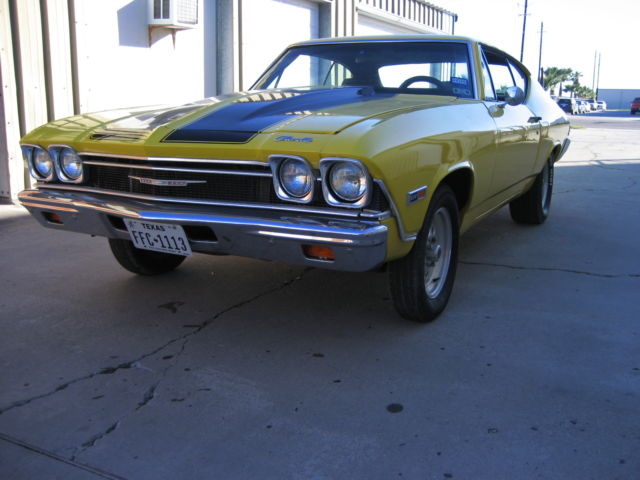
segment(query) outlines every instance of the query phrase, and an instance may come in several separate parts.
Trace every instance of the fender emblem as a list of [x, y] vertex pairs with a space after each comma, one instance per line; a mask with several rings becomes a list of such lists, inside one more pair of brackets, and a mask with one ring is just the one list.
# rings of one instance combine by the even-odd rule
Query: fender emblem
[[129, 179], [130, 178], [144, 184], [156, 186], [180, 187], [184, 187], [193, 184], [208, 183], [204, 180], [172, 180], [156, 179], [140, 177], [129, 175]]
[[428, 186], [424, 186], [410, 192], [408, 192], [407, 197], [407, 205], [410, 205], [417, 202], [425, 199], [426, 197]]

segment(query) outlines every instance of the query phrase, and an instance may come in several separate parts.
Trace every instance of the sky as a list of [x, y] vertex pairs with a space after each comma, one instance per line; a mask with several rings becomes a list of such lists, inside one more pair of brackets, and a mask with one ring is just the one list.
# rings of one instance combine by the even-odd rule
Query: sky
[[[600, 67], [599, 88], [640, 89], [640, 0], [528, 0], [524, 55], [523, 62], [535, 77], [538, 68], [539, 58], [541, 22], [545, 22], [542, 49], [542, 67], [570, 68], [583, 74], [580, 83], [592, 88], [594, 69], [594, 58], [596, 51], [600, 54]], [[473, 37], [504, 50], [519, 59], [521, 49], [523, 17], [525, 0], [431, 0], [433, 4], [458, 14], [455, 33]]]

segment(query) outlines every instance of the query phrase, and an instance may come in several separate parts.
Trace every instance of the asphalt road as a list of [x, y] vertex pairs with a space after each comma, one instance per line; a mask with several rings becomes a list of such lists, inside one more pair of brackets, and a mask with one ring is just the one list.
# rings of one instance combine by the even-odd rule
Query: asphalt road
[[640, 479], [640, 323], [640, 249], [636, 248], [640, 232], [640, 138], [634, 130], [588, 128], [572, 131], [573, 147], [557, 166], [552, 215], [539, 228], [514, 225], [505, 208], [463, 236], [458, 277], [448, 310], [432, 325], [415, 325], [401, 320], [392, 309], [383, 273], [345, 274], [240, 258], [196, 256], [171, 275], [141, 279], [122, 270], [111, 257], [104, 239], [42, 229], [16, 207], [0, 206], [0, 479], [392, 479]]
[[630, 109], [624, 110], [613, 110], [594, 112], [578, 115], [573, 115], [569, 117], [572, 125], [591, 128], [636, 130], [640, 129], [640, 114], [631, 115]]

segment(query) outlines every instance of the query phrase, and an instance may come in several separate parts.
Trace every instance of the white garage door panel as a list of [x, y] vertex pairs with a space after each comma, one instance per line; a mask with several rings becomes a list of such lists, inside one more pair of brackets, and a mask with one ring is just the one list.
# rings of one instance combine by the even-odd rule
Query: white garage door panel
[[356, 27], [356, 35], [378, 35], [401, 34], [413, 34], [417, 33], [416, 30], [412, 30], [408, 28], [404, 28], [401, 26], [374, 19], [370, 17], [360, 14], [358, 17], [358, 21]]
[[257, 80], [259, 76], [280, 53], [291, 43], [318, 37], [319, 33], [318, 16], [318, 3], [304, 0], [244, 0], [242, 4], [243, 26], [242, 38], [243, 60], [243, 88], [247, 89]]

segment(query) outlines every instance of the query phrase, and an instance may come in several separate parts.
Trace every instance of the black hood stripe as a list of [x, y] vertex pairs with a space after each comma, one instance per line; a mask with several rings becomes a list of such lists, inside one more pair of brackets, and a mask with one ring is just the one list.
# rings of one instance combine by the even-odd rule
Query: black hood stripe
[[325, 109], [344, 105], [369, 101], [392, 96], [391, 94], [373, 94], [372, 90], [359, 87], [344, 88], [312, 91], [307, 93], [291, 92], [276, 93], [272, 92], [260, 92], [240, 98], [236, 101], [215, 110], [207, 115], [168, 134], [162, 141], [167, 142], [243, 143], [247, 142], [258, 133], [278, 123], [312, 113], [318, 113]]

